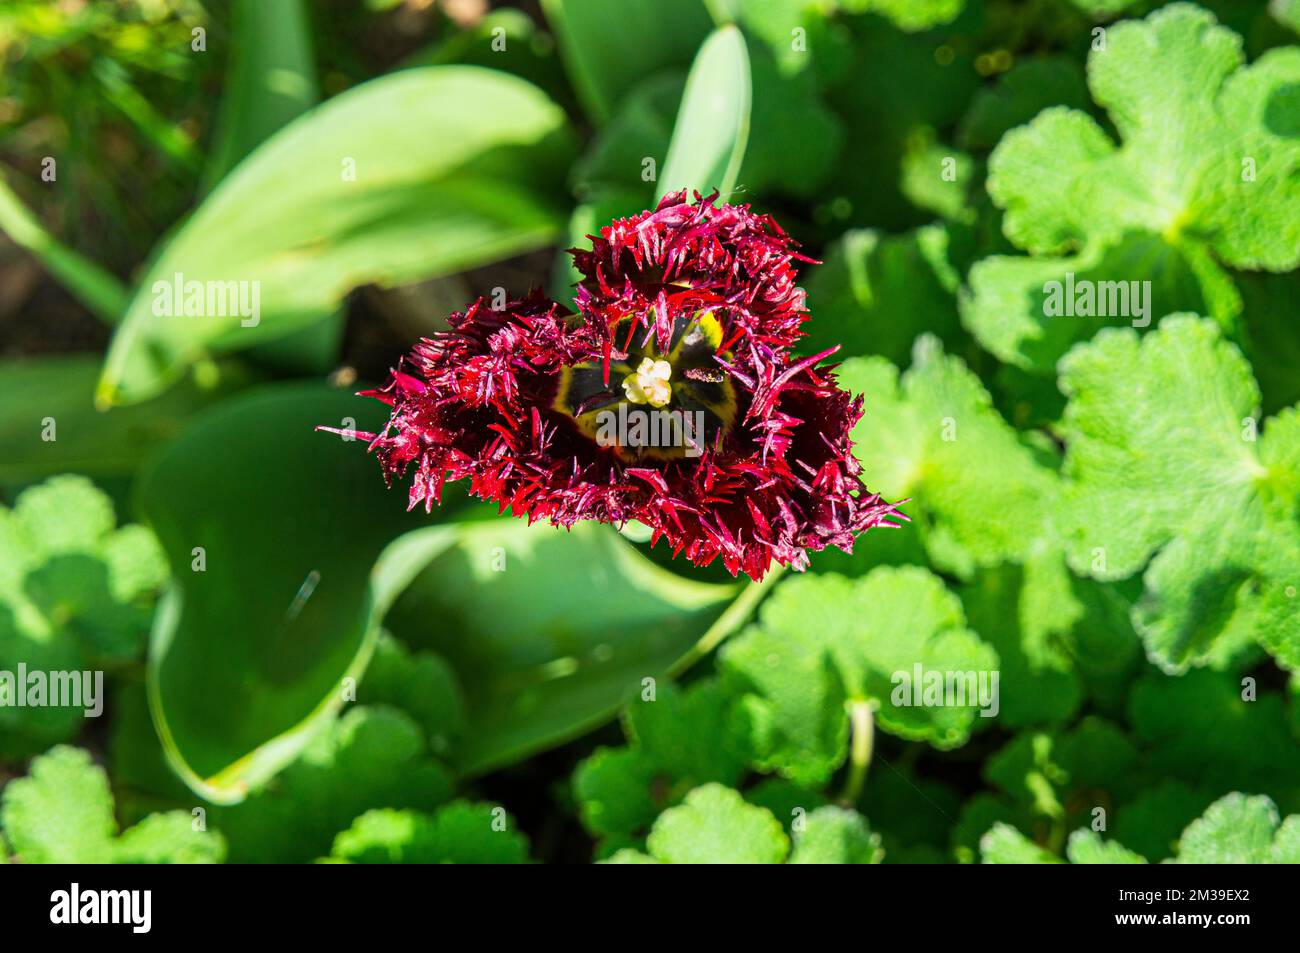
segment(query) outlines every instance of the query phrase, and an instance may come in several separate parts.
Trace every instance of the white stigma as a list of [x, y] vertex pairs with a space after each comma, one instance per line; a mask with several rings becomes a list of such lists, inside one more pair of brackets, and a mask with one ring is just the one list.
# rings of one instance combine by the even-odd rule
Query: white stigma
[[622, 383], [628, 400], [636, 404], [646, 403], [656, 408], [662, 407], [669, 403], [672, 394], [669, 380], [671, 373], [671, 366], [667, 361], [644, 358], [636, 372], [628, 375]]

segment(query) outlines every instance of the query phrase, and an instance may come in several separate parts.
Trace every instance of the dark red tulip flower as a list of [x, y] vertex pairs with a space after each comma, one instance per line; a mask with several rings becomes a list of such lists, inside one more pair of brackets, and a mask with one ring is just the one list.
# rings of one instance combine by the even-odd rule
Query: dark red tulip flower
[[384, 431], [366, 435], [388, 481], [416, 466], [409, 501], [431, 509], [446, 481], [468, 479], [470, 492], [530, 521], [546, 519], [566, 528], [583, 519], [617, 524], [639, 521], [698, 566], [721, 558], [727, 570], [761, 580], [773, 561], [803, 570], [808, 552], [832, 545], [851, 552], [855, 534], [907, 518], [864, 486], [849, 434], [863, 413], [863, 402], [837, 387], [829, 367], [817, 366], [835, 350], [804, 358], [791, 353], [807, 315], [804, 293], [795, 285], [796, 244], [767, 216], [682, 192], [666, 196], [654, 211], [614, 222], [593, 239], [591, 249], [571, 251], [581, 275], [574, 314], [535, 292], [496, 311], [482, 298], [450, 318], [450, 329], [420, 342], [378, 390], [363, 392], [392, 406]]

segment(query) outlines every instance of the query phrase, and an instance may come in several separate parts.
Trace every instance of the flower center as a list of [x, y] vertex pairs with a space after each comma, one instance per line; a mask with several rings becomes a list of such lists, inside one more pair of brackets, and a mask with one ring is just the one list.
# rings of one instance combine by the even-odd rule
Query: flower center
[[626, 376], [622, 385], [628, 400], [636, 404], [648, 404], [653, 407], [658, 408], [666, 406], [671, 399], [672, 391], [669, 381], [672, 369], [670, 364], [664, 360], [656, 360], [647, 357], [642, 360], [637, 370]]
[[660, 350], [653, 336], [637, 337], [634, 323], [625, 320], [615, 332], [617, 354], [611, 362], [607, 384], [602, 361], [561, 368], [552, 407], [572, 419], [579, 432], [603, 446], [611, 446], [624, 461], [672, 460], [699, 455], [699, 448], [713, 446], [719, 435], [732, 428], [737, 412], [735, 389], [715, 357], [730, 358], [730, 353], [719, 350], [723, 341], [723, 326], [710, 310], [676, 318], [668, 350]]

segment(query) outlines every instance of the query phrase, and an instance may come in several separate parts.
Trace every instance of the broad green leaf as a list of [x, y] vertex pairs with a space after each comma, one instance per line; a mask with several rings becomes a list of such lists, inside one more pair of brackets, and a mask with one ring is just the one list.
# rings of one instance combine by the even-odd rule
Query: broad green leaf
[[900, 170], [899, 189], [913, 204], [951, 222], [969, 224], [975, 222], [976, 212], [969, 197], [976, 170], [975, 161], [970, 155], [937, 140], [931, 129], [922, 129], [908, 139]]
[[212, 808], [209, 818], [229, 839], [232, 863], [281, 863], [308, 862], [328, 853], [336, 835], [367, 810], [386, 808], [431, 811], [452, 797], [452, 781], [449, 771], [431, 756], [419, 725], [406, 714], [384, 706], [358, 706], [338, 718], [321, 721], [301, 754], [272, 783], [254, 791], [240, 804]]
[[[576, 195], [584, 202], [594, 201], [603, 192], [634, 192], [641, 196], [633, 213], [650, 204], [654, 180], [668, 153], [675, 119], [685, 86], [685, 71], [652, 75], [631, 89], [620, 103], [617, 111], [594, 138], [586, 152], [573, 166], [570, 177]], [[607, 223], [602, 219], [594, 224], [598, 228]]]
[[378, 640], [356, 697], [360, 704], [387, 704], [409, 714], [421, 725], [433, 753], [441, 755], [448, 753], [464, 728], [465, 718], [463, 695], [452, 670], [445, 660], [430, 652], [412, 652], [391, 636], [384, 635]]
[[1173, 855], [1182, 830], [1201, 815], [1215, 799], [1215, 794], [1174, 780], [1163, 780], [1142, 790], [1131, 800], [1120, 806], [1113, 818], [1113, 837], [1153, 863], [1166, 860]]
[[676, 803], [691, 789], [710, 781], [731, 785], [739, 782], [746, 770], [750, 753], [735, 712], [736, 701], [717, 680], [707, 679], [682, 690], [668, 683], [658, 688], [653, 697], [643, 696], [630, 702], [623, 715], [629, 746], [616, 749], [602, 747], [575, 770], [574, 789], [584, 823], [593, 832], [606, 835], [642, 832], [664, 808]]
[[973, 55], [956, 42], [947, 48], [952, 57], [939, 62], [936, 55], [941, 43], [936, 35], [907, 35], [879, 17], [841, 18], [837, 27], [852, 30], [852, 59], [827, 91], [827, 101], [844, 119], [845, 136], [837, 164], [827, 179], [816, 214], [839, 226], [870, 227], [893, 233], [929, 223], [933, 216], [909, 202], [900, 189], [902, 164], [910, 144], [954, 126], [964, 113], [971, 96], [980, 88], [980, 78], [974, 67]]
[[0, 444], [7, 450], [0, 462], [0, 483], [24, 483], [62, 472], [77, 472], [97, 477], [133, 474], [147, 454], [179, 433], [195, 413], [240, 387], [245, 376], [232, 367], [222, 371], [213, 386], [200, 385], [197, 380], [184, 381], [152, 401], [104, 414], [94, 409], [94, 393], [102, 362], [94, 355], [48, 356], [0, 362]]
[[[754, 43], [747, 49], [752, 90], [750, 100], [762, 107], [750, 110], [750, 125], [743, 160], [736, 176], [736, 185], [749, 194], [797, 196], [804, 199], [819, 199], [845, 139], [843, 120], [824, 103], [813, 70], [793, 70], [787, 65], [791, 58], [802, 63], [821, 56], [825, 48], [818, 48], [816, 39], [804, 39], [805, 52], [792, 52], [795, 34], [789, 28], [771, 45]], [[797, 150], [788, 147], [793, 141], [801, 145]]]
[[1135, 231], [1108, 246], [1095, 245], [1072, 257], [989, 256], [973, 265], [968, 276], [969, 289], [961, 295], [962, 321], [983, 347], [1002, 361], [1041, 375], [1053, 375], [1060, 358], [1077, 342], [1091, 340], [1099, 330], [1110, 327], [1154, 328], [1163, 316], [1185, 310], [1213, 317], [1228, 330], [1242, 309], [1241, 296], [1230, 277], [1198, 242], [1171, 243], [1160, 237]]
[[746, 803], [738, 792], [718, 784], [709, 784], [690, 792], [682, 805], [668, 810], [657, 820], [647, 840], [649, 853], [662, 863], [691, 864], [729, 863], [734, 864], [783, 863], [790, 849], [790, 842], [779, 821], [766, 810]]
[[[1282, 701], [1277, 693], [1260, 691], [1256, 697], [1247, 698], [1241, 679], [1205, 670], [1195, 670], [1175, 679], [1150, 674], [1136, 683], [1129, 700], [1129, 718], [1136, 743], [1147, 751], [1151, 769], [1162, 779], [1179, 779], [1210, 790], [1211, 795], [1242, 788], [1271, 796], [1288, 806], [1300, 805], [1300, 742], [1290, 734]], [[1134, 840], [1126, 834], [1125, 843]]]
[[1036, 844], [1012, 826], [1004, 823], [996, 823], [980, 840], [980, 853], [983, 864], [1054, 864], [1062, 862], [1048, 851]]
[[854, 451], [864, 468], [867, 484], [888, 499], [914, 499], [903, 508], [914, 521], [901, 531], [921, 533], [933, 563], [966, 578], [978, 567], [1026, 559], [1037, 542], [1053, 535], [1049, 527], [1059, 489], [1055, 474], [999, 415], [979, 379], [957, 358], [945, 356], [936, 339], [926, 335], [916, 342], [912, 366], [900, 379], [897, 368], [880, 358], [850, 360], [837, 373], [842, 386], [864, 396], [866, 413], [853, 430]]
[[1165, 319], [1158, 331], [1139, 340], [1134, 331], [1103, 331], [1093, 343], [1073, 350], [1061, 363], [1061, 388], [1070, 399], [1064, 422], [1069, 503], [1063, 515], [1070, 562], [1079, 571], [1104, 580], [1126, 577], [1144, 568], [1145, 593], [1133, 618], [1153, 661], [1173, 673], [1194, 665], [1226, 665], [1254, 639], [1290, 668], [1300, 666], [1300, 609], [1295, 568], [1300, 561], [1300, 418], [1294, 408], [1257, 423], [1259, 394], [1248, 365], [1234, 345], [1224, 341], [1213, 323], [1185, 315]]
[[[204, 192], [208, 192], [233, 168], [266, 139], [320, 101], [308, 21], [301, 0], [266, 3], [255, 0], [236, 0], [231, 9], [231, 56], [211, 151], [204, 169]], [[254, 354], [275, 366], [308, 373], [326, 373], [336, 360], [345, 316], [341, 309], [322, 322], [259, 346]]]
[[1300, 816], [1289, 817], [1279, 829], [1280, 818], [1276, 805], [1266, 796], [1250, 797], [1233, 792], [1211, 805], [1202, 817], [1187, 827], [1181, 838], [1175, 863], [1210, 864], [1229, 864], [1300, 863]]
[[[1063, 862], [1050, 852], [1040, 847], [1010, 825], [999, 822], [985, 835], [980, 844], [984, 864], [1058, 864]], [[1079, 830], [1071, 834], [1067, 846], [1067, 856], [1071, 864], [1146, 864], [1147, 859], [1114, 841], [1107, 841], [1092, 830]]]
[[965, 627], [961, 604], [938, 577], [919, 567], [879, 568], [856, 580], [832, 575], [802, 577], [788, 581], [763, 605], [758, 623], [728, 643], [720, 654], [725, 675], [747, 698], [760, 765], [802, 783], [824, 783], [844, 756], [846, 714], [844, 699], [874, 706], [876, 722], [884, 731], [944, 749], [963, 745], [973, 727], [980, 701], [976, 682], [962, 698], [925, 696], [926, 677], [938, 673], [946, 683], [949, 673], [971, 673], [972, 678], [984, 677], [986, 693], [993, 688], [987, 676], [999, 668], [996, 653]]
[[724, 199], [731, 193], [741, 168], [749, 136], [751, 101], [751, 82], [749, 58], [743, 36], [735, 26], [727, 26], [716, 30], [701, 47], [688, 76], [667, 156], [658, 180], [657, 199], [680, 188], [707, 194], [717, 189]]
[[1293, 182], [1300, 169], [1300, 144], [1285, 124], [1286, 90], [1300, 77], [1300, 48], [1275, 49], [1246, 67], [1240, 37], [1217, 23], [1210, 12], [1188, 4], [1175, 4], [1157, 11], [1143, 21], [1127, 21], [1107, 29], [1105, 46], [1089, 55], [1089, 87], [1096, 101], [1107, 110], [1124, 144], [1119, 149], [1088, 115], [1066, 109], [1049, 109], [1028, 125], [1008, 133], [990, 159], [989, 191], [1005, 210], [1007, 236], [1034, 254], [1051, 254], [1092, 241], [1110, 242], [1129, 230], [1142, 230], [1171, 239], [1185, 234], [1206, 242], [1224, 262], [1236, 267], [1287, 270], [1300, 261], [1300, 197]]
[[666, 68], [687, 66], [712, 25], [703, 0], [623, 0], [615, 5], [602, 0], [542, 0], [542, 7], [557, 39], [574, 87], [589, 115], [601, 125], [615, 113], [617, 105], [632, 87], [647, 76]]
[[1070, 579], [1058, 555], [1041, 566], [1037, 560], [1024, 568], [1011, 565], [981, 571], [970, 583], [959, 589], [970, 626], [996, 649], [1000, 662], [1002, 703], [999, 712], [1002, 723], [1010, 727], [1066, 721], [1077, 711], [1084, 693], [1068, 652], [1072, 630], [1083, 610], [1071, 590]]
[[863, 817], [854, 811], [827, 805], [812, 811], [805, 820], [805, 827], [793, 837], [793, 850], [789, 860], [790, 864], [875, 864], [883, 861], [884, 853], [880, 846], [880, 836], [872, 832]]
[[254, 0], [235, 0], [232, 6], [232, 32], [236, 40], [231, 45], [231, 57], [214, 138], [204, 175], [208, 190], [273, 133], [316, 104], [320, 97], [306, 14], [302, 0], [282, 0], [273, 4]]
[[[134, 402], [155, 394], [202, 355], [253, 346], [325, 319], [352, 288], [369, 283], [392, 285], [447, 274], [547, 244], [561, 232], [565, 214], [556, 201], [560, 165], [571, 151], [564, 113], [530, 84], [483, 68], [446, 66], [404, 70], [364, 84], [307, 113], [267, 140], [218, 186], [170, 240], [145, 277], [111, 345], [97, 397], [102, 404]], [[212, 303], [229, 316], [201, 316], [189, 315], [189, 291], [175, 295], [176, 275], [214, 291], [232, 280], [245, 296], [239, 309]]]
[[594, 834], [605, 836], [627, 834], [648, 828], [665, 806], [657, 795], [655, 785], [658, 769], [654, 761], [638, 748], [630, 747], [613, 748], [601, 747], [579, 765], [573, 776], [573, 790], [584, 826]]
[[1146, 859], [1115, 841], [1104, 840], [1097, 832], [1090, 830], [1078, 830], [1071, 834], [1066, 849], [1069, 862], [1076, 865], [1099, 864], [1147, 864]]
[[1300, 34], [1300, 0], [1273, 0], [1269, 6], [1269, 10], [1278, 21], [1288, 26], [1296, 32]]
[[[0, 671], [8, 676], [0, 686], [0, 756], [18, 761], [57, 742], [71, 740], [107, 707], [103, 670], [115, 671], [138, 660], [143, 651], [155, 598], [167, 580], [167, 566], [157, 542], [141, 525], [117, 527], [111, 500], [84, 477], [64, 474], [19, 493], [12, 511], [0, 505]], [[67, 704], [22, 704], [10, 695], [41, 690], [20, 672], [24, 664], [30, 673], [78, 673], [71, 684], [49, 682], [45, 702], [56, 688], [73, 693]]]
[[502, 519], [455, 526], [455, 544], [431, 562], [387, 617], [387, 627], [412, 647], [432, 649], [449, 662], [466, 695], [467, 719], [462, 741], [450, 760], [461, 774], [480, 774], [596, 727], [645, 689], [644, 679], [664, 679], [702, 638], [708, 644], [742, 621], [748, 605], [763, 589], [701, 583], [657, 567], [609, 527], [580, 522], [570, 531]]
[[1072, 273], [1091, 282], [1151, 282], [1147, 313], [1109, 313], [1112, 323], [1142, 322], [1181, 310], [1197, 311], [1228, 323], [1241, 310], [1240, 296], [1222, 265], [1285, 272], [1300, 263], [1300, 140], [1296, 137], [1289, 96], [1300, 78], [1300, 48], [1273, 49], [1247, 67], [1238, 35], [1217, 23], [1212, 13], [1189, 4], [1171, 4], [1141, 21], [1127, 21], [1106, 29], [1106, 43], [1089, 54], [1088, 79], [1092, 96], [1107, 112], [1122, 141], [1118, 147], [1090, 114], [1062, 106], [1047, 108], [1031, 122], [1008, 132], [990, 157], [988, 191], [1004, 212], [1004, 232], [1016, 245], [1042, 259], [993, 258], [971, 272], [972, 297], [963, 311], [969, 328], [999, 357], [1045, 374], [1071, 343], [1089, 339], [1105, 320], [1044, 314], [1045, 283]]
[[175, 863], [219, 863], [225, 855], [225, 842], [219, 833], [193, 829], [189, 813], [181, 811], [152, 815], [119, 835], [114, 813], [113, 799], [104, 770], [93, 764], [87, 751], [59, 745], [33, 761], [28, 776], [9, 782], [0, 798], [0, 827], [18, 861], [30, 864]]
[[176, 581], [158, 609], [149, 652], [150, 707], [171, 763], [194, 789], [212, 801], [233, 802], [295, 757], [318, 717], [342, 705], [341, 679], [359, 676], [370, 653], [379, 617], [402, 584], [431, 554], [450, 542], [438, 528], [411, 534], [425, 522], [405, 512], [405, 495], [388, 491], [364, 444], [313, 431], [318, 424], [366, 429], [377, 425], [383, 416], [350, 395], [314, 385], [285, 385], [252, 392], [225, 404], [190, 427], [168, 447], [141, 478], [140, 504], [166, 551]]
[[526, 836], [517, 831], [503, 808], [492, 804], [458, 801], [440, 808], [431, 816], [412, 811], [384, 809], [370, 811], [357, 818], [353, 825], [335, 839], [332, 858], [354, 863], [431, 864], [451, 863], [514, 864], [527, 863], [528, 843]]

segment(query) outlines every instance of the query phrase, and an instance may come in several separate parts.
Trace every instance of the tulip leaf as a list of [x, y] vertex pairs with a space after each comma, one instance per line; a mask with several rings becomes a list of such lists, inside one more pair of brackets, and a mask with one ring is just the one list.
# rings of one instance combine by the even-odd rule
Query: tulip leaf
[[507, 75], [477, 67], [443, 66], [404, 70], [364, 84], [303, 115], [267, 140], [230, 173], [182, 226], [153, 262], [112, 342], [97, 395], [100, 404], [131, 403], [152, 396], [203, 355], [255, 346], [326, 319], [353, 288], [365, 284], [394, 285], [451, 273], [544, 245], [561, 233], [567, 214], [554, 200], [571, 145], [563, 112], [535, 87]]

